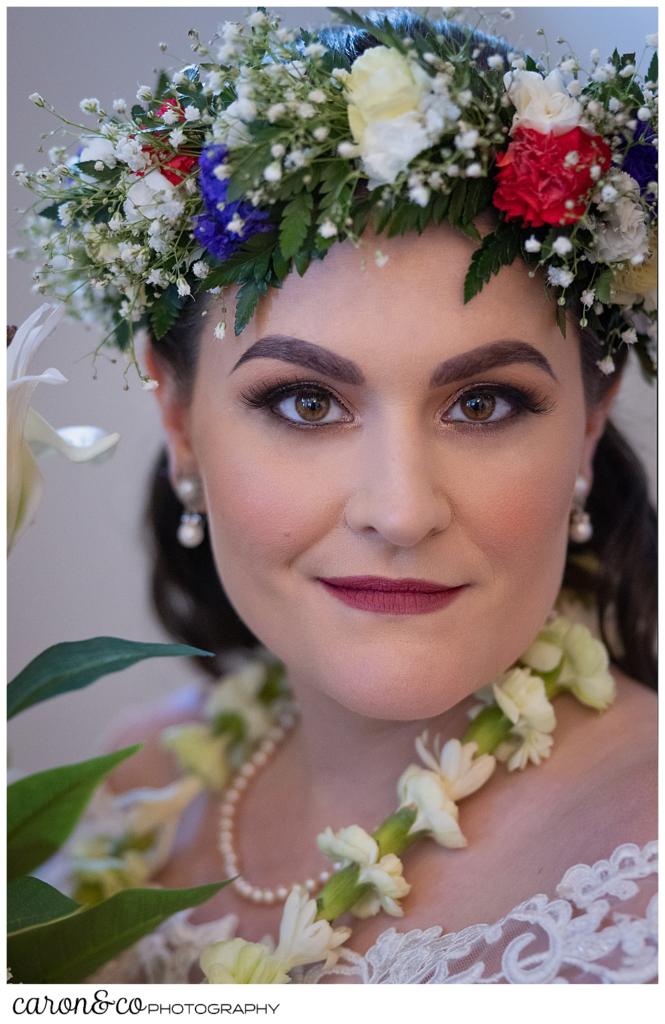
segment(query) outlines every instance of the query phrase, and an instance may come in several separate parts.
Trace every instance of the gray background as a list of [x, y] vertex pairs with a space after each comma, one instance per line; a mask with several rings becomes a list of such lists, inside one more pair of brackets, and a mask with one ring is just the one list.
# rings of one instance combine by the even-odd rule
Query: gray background
[[[168, 639], [150, 611], [148, 596], [148, 565], [141, 523], [148, 473], [160, 447], [160, 429], [154, 397], [133, 384], [127, 393], [122, 389], [122, 367], [101, 360], [99, 379], [93, 382], [89, 354], [99, 339], [79, 325], [65, 320], [40, 350], [33, 364], [33, 373], [54, 365], [70, 380], [65, 386], [37, 388], [34, 405], [56, 426], [90, 422], [122, 435], [114, 457], [100, 465], [75, 466], [55, 455], [40, 462], [47, 486], [35, 523], [21, 539], [11, 556], [8, 573], [8, 665], [10, 678], [47, 645], [102, 634], [149, 641]], [[139, 84], [154, 84], [156, 68], [172, 66], [175, 56], [190, 60], [187, 29], [197, 27], [203, 40], [209, 38], [222, 20], [243, 18], [247, 8], [204, 8], [9, 8], [8, 13], [8, 167], [22, 161], [32, 171], [47, 161], [37, 151], [40, 133], [56, 127], [53, 118], [27, 101], [31, 91], [41, 92], [60, 112], [79, 116], [79, 99], [95, 95], [105, 106], [120, 95], [131, 104]], [[87, 690], [53, 700], [18, 717], [9, 731], [10, 765], [18, 771], [33, 770], [93, 755], [102, 729], [126, 707], [153, 702], [196, 678], [196, 670], [181, 658], [148, 662], [101, 681]], [[511, 24], [498, 20], [492, 8], [466, 9], [469, 22], [484, 10], [514, 46], [540, 53], [544, 46], [535, 29], [545, 27], [551, 51], [558, 55], [557, 36], [567, 38], [584, 63], [593, 45], [605, 56], [614, 46], [642, 53], [645, 35], [657, 29], [657, 8], [519, 8]], [[629, 436], [655, 479], [655, 388], [644, 385], [636, 372], [624, 382], [616, 420]], [[25, 263], [10, 262], [8, 272], [8, 320], [19, 324], [43, 299], [31, 292], [30, 269]], [[29, 204], [29, 193], [9, 180], [9, 246], [18, 244], [18, 208]], [[286, 25], [320, 24], [329, 19], [325, 8], [278, 8]], [[162, 56], [156, 44], [165, 41], [170, 52]]]

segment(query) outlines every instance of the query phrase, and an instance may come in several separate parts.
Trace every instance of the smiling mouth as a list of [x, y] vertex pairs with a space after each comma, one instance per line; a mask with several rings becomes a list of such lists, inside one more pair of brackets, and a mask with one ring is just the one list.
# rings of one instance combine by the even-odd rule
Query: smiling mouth
[[363, 576], [365, 577], [344, 577], [318, 578], [320, 582], [331, 596], [352, 607], [363, 610], [395, 615], [430, 613], [445, 607], [466, 589], [467, 585], [448, 587], [432, 581], [411, 579], [391, 579], [380, 577]]

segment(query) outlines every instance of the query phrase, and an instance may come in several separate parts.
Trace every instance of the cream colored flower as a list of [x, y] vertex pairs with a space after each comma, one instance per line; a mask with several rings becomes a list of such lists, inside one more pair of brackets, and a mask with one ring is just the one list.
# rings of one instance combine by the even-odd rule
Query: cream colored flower
[[578, 126], [581, 117], [582, 109], [578, 101], [570, 96], [566, 90], [559, 70], [555, 69], [544, 78], [539, 72], [522, 70], [513, 70], [504, 74], [504, 82], [508, 95], [516, 110], [513, 120], [513, 128], [518, 126], [545, 134], [561, 135]]
[[382, 909], [391, 916], [401, 917], [405, 913], [397, 901], [408, 894], [412, 888], [403, 876], [403, 863], [394, 853], [384, 854], [378, 863], [362, 868], [358, 878], [358, 884], [370, 883], [373, 888], [350, 908], [355, 917], [364, 918], [373, 916]]
[[213, 689], [205, 705], [204, 713], [206, 720], [213, 721], [220, 715], [229, 712], [237, 714], [242, 718], [247, 730], [246, 738], [251, 744], [264, 737], [273, 724], [269, 709], [258, 700], [258, 694], [265, 681], [266, 675], [264, 665], [258, 662], [251, 662], [238, 670], [223, 677]]
[[282, 963], [287, 971], [298, 965], [323, 962], [327, 968], [331, 966], [338, 960], [341, 945], [351, 935], [351, 929], [347, 927], [333, 929], [329, 922], [324, 920], [316, 920], [317, 903], [303, 886], [293, 886], [285, 903], [281, 921], [278, 944], [273, 956]]
[[341, 829], [335, 834], [329, 826], [317, 836], [317, 844], [322, 853], [335, 861], [340, 860], [347, 863], [356, 863], [362, 865], [370, 865], [376, 863], [379, 849], [377, 842], [363, 829], [355, 824]]
[[538, 676], [531, 673], [529, 669], [515, 668], [506, 673], [501, 680], [492, 686], [497, 704], [514, 725], [527, 726], [534, 728], [541, 732], [551, 732], [556, 724], [553, 706], [547, 698], [544, 681]]
[[424, 99], [431, 88], [431, 77], [417, 62], [411, 61], [392, 48], [379, 46], [367, 50], [353, 62], [350, 75], [344, 80], [348, 101], [348, 116], [351, 132], [359, 146], [364, 167], [370, 178], [369, 188], [394, 181], [416, 155], [431, 145], [434, 140], [421, 113]]
[[175, 754], [182, 771], [195, 773], [212, 791], [221, 791], [227, 784], [231, 774], [231, 768], [227, 757], [228, 737], [224, 735], [215, 736], [207, 724], [196, 722], [170, 726], [164, 730], [161, 737], [162, 745]]
[[603, 219], [597, 222], [594, 229], [595, 246], [594, 251], [596, 258], [603, 262], [610, 263], [629, 260], [634, 257], [645, 256], [649, 249], [649, 239], [645, 214], [637, 199], [630, 195], [622, 195], [604, 212]]
[[428, 734], [427, 729], [416, 741], [416, 750], [425, 764], [440, 775], [450, 800], [457, 801], [479, 789], [493, 773], [496, 761], [492, 755], [484, 754], [479, 757], [474, 757], [478, 748], [476, 741], [463, 744], [456, 738], [449, 740], [441, 749], [439, 736], [435, 737], [433, 754], [426, 746]]
[[511, 735], [496, 748], [495, 753], [497, 759], [503, 762], [507, 761], [508, 771], [523, 770], [529, 762], [539, 765], [543, 759], [549, 757], [553, 743], [552, 735], [529, 726], [517, 724], [511, 731]]
[[52, 333], [63, 315], [64, 308], [44, 304], [31, 314], [15, 333], [7, 352], [7, 525], [9, 550], [32, 520], [40, 500], [43, 488], [43, 479], [34, 457], [49, 451], [57, 451], [71, 461], [80, 462], [100, 459], [110, 451], [120, 439], [118, 434], [104, 435], [103, 431], [94, 427], [67, 427], [56, 430], [29, 405], [38, 383], [61, 384], [68, 381], [57, 369], [51, 368], [38, 375], [28, 374], [29, 363], [40, 344]]
[[593, 637], [587, 628], [579, 624], [572, 624], [565, 637], [565, 653], [563, 667], [557, 681], [560, 685], [567, 687], [581, 702], [598, 710], [605, 710], [614, 700], [616, 693], [615, 681], [609, 670], [609, 661], [606, 647]]
[[199, 962], [201, 968], [210, 984], [285, 984], [291, 981], [285, 968], [281, 961], [272, 955], [267, 947], [261, 943], [248, 942], [239, 937], [214, 943], [203, 950]]
[[649, 248], [650, 256], [642, 263], [634, 265], [627, 261], [622, 271], [616, 271], [610, 288], [612, 302], [621, 305], [631, 306], [642, 301], [644, 309], [648, 312], [654, 312], [657, 307], [657, 277], [658, 265], [657, 236], [655, 232], [649, 237]]
[[448, 848], [461, 848], [468, 844], [458, 825], [458, 809], [454, 801], [450, 799], [446, 787], [439, 773], [423, 769], [416, 765], [410, 765], [399, 779], [397, 789], [401, 807], [415, 805], [417, 809], [417, 816], [409, 831], [409, 835], [421, 830], [428, 830], [437, 843]]

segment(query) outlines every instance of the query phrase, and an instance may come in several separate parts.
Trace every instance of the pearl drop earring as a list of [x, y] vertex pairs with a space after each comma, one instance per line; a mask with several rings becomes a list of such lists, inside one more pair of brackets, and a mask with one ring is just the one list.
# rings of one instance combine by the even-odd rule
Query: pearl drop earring
[[188, 508], [182, 513], [177, 531], [177, 538], [180, 544], [187, 548], [195, 548], [201, 544], [205, 535], [204, 517], [201, 513], [192, 510], [192, 506], [200, 503], [202, 496], [201, 480], [195, 476], [186, 476], [178, 479], [175, 485], [175, 489], [179, 499]]
[[569, 536], [572, 543], [582, 544], [586, 543], [593, 537], [593, 528], [589, 514], [584, 509], [585, 501], [589, 491], [589, 484], [585, 477], [580, 474], [576, 477], [573, 499], [573, 508], [571, 514], [569, 528]]

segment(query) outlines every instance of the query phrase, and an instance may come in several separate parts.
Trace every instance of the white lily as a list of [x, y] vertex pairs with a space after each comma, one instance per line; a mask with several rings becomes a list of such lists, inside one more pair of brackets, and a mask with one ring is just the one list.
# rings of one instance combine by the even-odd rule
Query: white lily
[[475, 757], [478, 747], [476, 742], [461, 743], [459, 739], [450, 739], [441, 749], [439, 736], [435, 736], [433, 753], [427, 748], [428, 732], [426, 729], [415, 742], [417, 752], [426, 765], [441, 776], [442, 781], [451, 800], [457, 801], [479, 789], [493, 773], [496, 761], [492, 755], [484, 754], [479, 757]]
[[417, 809], [417, 816], [409, 831], [409, 835], [421, 830], [428, 830], [437, 843], [448, 848], [460, 848], [466, 846], [467, 842], [458, 824], [459, 813], [456, 803], [449, 797], [446, 787], [439, 772], [423, 769], [416, 765], [409, 765], [399, 779], [397, 789], [401, 807], [415, 805]]
[[246, 738], [250, 743], [254, 743], [266, 735], [273, 723], [271, 715], [267, 707], [258, 700], [258, 693], [265, 681], [266, 675], [264, 664], [252, 662], [237, 671], [227, 675], [215, 686], [206, 703], [204, 714], [207, 720], [212, 721], [225, 712], [230, 712], [240, 715], [246, 727]]
[[17, 330], [7, 350], [7, 417], [7, 454], [8, 474], [7, 499], [8, 551], [32, 520], [43, 491], [43, 479], [34, 456], [50, 450], [57, 451], [71, 461], [78, 462], [99, 460], [109, 452], [119, 440], [119, 434], [106, 434], [98, 427], [67, 427], [56, 430], [30, 406], [32, 395], [38, 383], [62, 384], [68, 381], [57, 369], [50, 368], [37, 375], [28, 373], [29, 362], [40, 344], [52, 333], [63, 315], [64, 307], [44, 304], [31, 314]]
[[556, 723], [553, 707], [547, 697], [543, 679], [531, 673], [529, 669], [518, 667], [508, 671], [492, 688], [498, 705], [514, 725], [526, 726], [548, 733], [554, 730]]
[[200, 722], [194, 722], [169, 726], [162, 732], [161, 739], [162, 745], [174, 753], [182, 771], [196, 775], [211, 790], [219, 792], [227, 785], [231, 774], [231, 768], [227, 755], [228, 737], [224, 735], [214, 735], [208, 725]]

